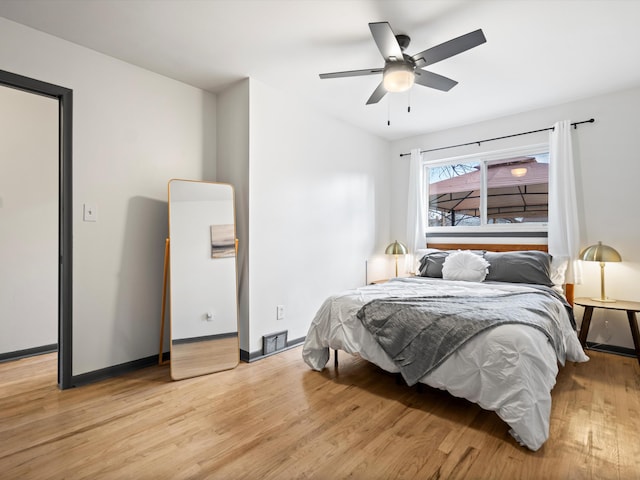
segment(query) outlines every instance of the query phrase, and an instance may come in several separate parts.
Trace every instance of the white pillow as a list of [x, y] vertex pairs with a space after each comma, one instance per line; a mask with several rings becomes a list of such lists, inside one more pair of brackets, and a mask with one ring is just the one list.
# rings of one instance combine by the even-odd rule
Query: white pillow
[[446, 259], [443, 265], [442, 272], [443, 279], [448, 280], [457, 280], [477, 282], [482, 282], [487, 275], [489, 264], [484, 258], [470, 251], [458, 251], [449, 255]]

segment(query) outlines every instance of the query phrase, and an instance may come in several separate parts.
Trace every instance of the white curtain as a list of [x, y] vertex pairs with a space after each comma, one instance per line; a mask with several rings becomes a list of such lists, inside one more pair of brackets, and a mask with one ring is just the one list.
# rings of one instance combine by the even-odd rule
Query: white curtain
[[406, 239], [409, 252], [406, 259], [405, 270], [414, 273], [415, 271], [415, 261], [414, 254], [417, 249], [424, 249], [426, 241], [425, 236], [425, 214], [424, 216], [425, 207], [422, 188], [423, 184], [423, 178], [422, 155], [419, 148], [411, 150], [408, 186], [407, 229]]
[[571, 133], [571, 126], [568, 120], [556, 122], [550, 134], [549, 194], [548, 203], [549, 210], [548, 249], [555, 262], [568, 261], [565, 277], [565, 282], [578, 284], [582, 282], [581, 264], [578, 260], [580, 245], [580, 233], [578, 217]]

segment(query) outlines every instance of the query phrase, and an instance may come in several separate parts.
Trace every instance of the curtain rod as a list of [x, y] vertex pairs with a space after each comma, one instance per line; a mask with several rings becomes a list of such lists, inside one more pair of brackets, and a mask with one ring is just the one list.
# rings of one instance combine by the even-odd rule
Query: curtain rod
[[[554, 130], [554, 126], [546, 128], [535, 130], [519, 133], [503, 136], [487, 139], [477, 141], [454, 145], [448, 146], [425, 150], [421, 150], [420, 153], [424, 153], [447, 149], [464, 146], [467, 146], [476, 144], [479, 146], [483, 143], [502, 139], [525, 135], [546, 131]], [[577, 125], [588, 123], [594, 123], [596, 119], [592, 118], [591, 119], [583, 121], [571, 123], [575, 130], [577, 129]], [[407, 156], [411, 155], [411, 153], [401, 153], [399, 157]]]

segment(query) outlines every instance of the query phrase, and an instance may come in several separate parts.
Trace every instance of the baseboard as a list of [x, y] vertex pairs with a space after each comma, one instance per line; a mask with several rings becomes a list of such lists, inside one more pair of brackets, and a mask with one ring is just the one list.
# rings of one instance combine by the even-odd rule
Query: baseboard
[[201, 336], [185, 338], [172, 340], [172, 345], [176, 345], [193, 343], [197, 343], [205, 341], [218, 340], [238, 337], [238, 332], [232, 332], [230, 333], [219, 334], [213, 335]]
[[244, 350], [240, 349], [240, 360], [247, 363], [251, 363], [258, 360], [274, 355], [298, 346], [304, 342], [306, 337], [299, 337], [301, 338], [294, 339], [287, 341], [287, 346], [280, 350], [264, 355], [261, 350], [252, 352], [250, 353]]
[[588, 349], [601, 352], [614, 354], [631, 357], [637, 357], [634, 349], [612, 345], [590, 342], [586, 343]]
[[[71, 382], [73, 387], [77, 387], [114, 377], [140, 369], [152, 366], [158, 364], [158, 355], [154, 355], [147, 357], [113, 366], [112, 366], [78, 375], [74, 375]], [[170, 352], [163, 352], [163, 362], [170, 358]]]
[[[72, 386], [77, 387], [91, 383], [122, 375], [129, 372], [158, 364], [158, 355], [152, 356], [97, 370], [78, 375], [72, 376]], [[283, 349], [272, 353], [268, 355], [262, 355], [261, 351], [249, 353], [240, 349], [240, 359], [245, 362], [253, 362], [298, 346], [304, 342], [305, 337], [301, 337], [287, 342], [287, 346]], [[170, 352], [164, 352], [163, 357], [163, 362], [170, 359]]]
[[57, 352], [58, 350], [58, 344], [50, 344], [37, 347], [5, 353], [0, 353], [0, 363], [43, 354]]

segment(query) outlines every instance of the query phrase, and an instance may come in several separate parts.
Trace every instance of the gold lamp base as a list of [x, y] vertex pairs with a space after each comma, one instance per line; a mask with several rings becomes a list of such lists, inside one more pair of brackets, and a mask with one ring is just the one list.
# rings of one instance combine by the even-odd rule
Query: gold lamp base
[[593, 297], [590, 299], [603, 303], [615, 303], [616, 301], [615, 299], [611, 299], [606, 297], [605, 292], [605, 262], [600, 262], [601, 284], [601, 296], [598, 298]]
[[591, 300], [597, 301], [603, 303], [615, 303], [616, 301], [615, 299], [605, 298], [600, 298], [592, 297]]

